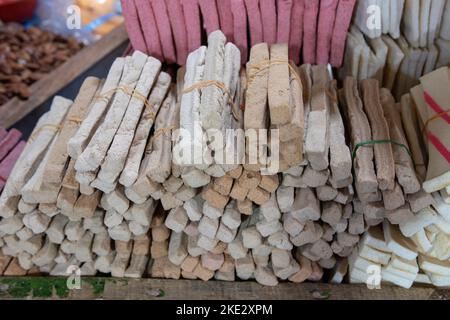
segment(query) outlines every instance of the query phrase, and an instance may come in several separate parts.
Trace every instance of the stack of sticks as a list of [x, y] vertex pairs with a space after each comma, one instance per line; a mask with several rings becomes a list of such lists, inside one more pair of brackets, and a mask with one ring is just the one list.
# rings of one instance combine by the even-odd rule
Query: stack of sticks
[[376, 78], [386, 88], [392, 91], [397, 100], [417, 84], [419, 78], [435, 69], [450, 64], [450, 36], [448, 31], [450, 23], [450, 2], [446, 0], [433, 1], [429, 0], [411, 0], [379, 1], [365, 0], [358, 2], [354, 23], [351, 27], [346, 46], [346, 55], [343, 68], [340, 72], [341, 80], [348, 76], [352, 76], [360, 80], [368, 78]]
[[265, 42], [252, 47], [250, 54], [250, 59], [247, 65], [247, 85], [245, 101], [246, 105], [244, 116], [244, 127], [246, 131], [245, 154], [244, 168], [248, 171], [259, 171], [266, 175], [285, 171], [292, 167], [300, 165], [303, 161], [304, 113], [304, 107], [302, 99], [302, 85], [298, 68], [288, 60], [288, 48], [286, 44], [274, 44], [269, 47]]
[[450, 97], [446, 89], [450, 84], [449, 78], [450, 70], [447, 66], [426, 75], [420, 79], [420, 84], [411, 89], [410, 93], [402, 97], [402, 116], [405, 129], [408, 133], [408, 138], [414, 146], [415, 159], [417, 157], [417, 163], [421, 164], [423, 184], [424, 190], [429, 193], [438, 193], [445, 203], [450, 204], [450, 157], [448, 156], [450, 148], [449, 142], [450, 138], [448, 127], [450, 122], [449, 111], [446, 109], [450, 101]]
[[[39, 121], [13, 170], [10, 175], [0, 199], [1, 205], [0, 213], [2, 217], [0, 231], [4, 235], [3, 239], [4, 243], [2, 250], [4, 254], [15, 257], [15, 264], [26, 270], [31, 269], [35, 264], [39, 267], [53, 263], [57, 253], [57, 245], [50, 242], [44, 232], [50, 228], [53, 240], [59, 242], [61, 229], [67, 221], [64, 217], [55, 220], [51, 223], [52, 217], [58, 214], [56, 206], [57, 191], [47, 185], [44, 190], [43, 184], [45, 167], [49, 159], [49, 150], [54, 147], [59, 136], [59, 129], [69, 109], [72, 105], [72, 101], [56, 96], [49, 112], [43, 115]], [[54, 203], [49, 203], [46, 199], [53, 197]]]
[[[169, 260], [181, 267], [183, 277], [198, 278], [205, 280], [214, 277], [218, 279], [231, 281], [235, 280], [234, 269], [241, 280], [250, 278], [255, 270], [253, 259], [248, 249], [264, 246], [265, 268], [270, 252], [268, 243], [263, 245], [263, 237], [261, 233], [266, 237], [281, 230], [279, 225], [275, 226], [270, 222], [260, 218], [253, 204], [266, 206], [268, 210], [277, 210], [267, 203], [275, 197], [274, 193], [278, 186], [278, 176], [263, 176], [258, 172], [247, 172], [240, 166], [220, 178], [216, 178], [198, 195], [190, 200], [185, 202], [182, 208], [172, 210], [167, 217], [165, 225], [172, 230], [169, 246]], [[277, 240], [274, 234], [273, 240], [269, 237], [269, 243], [274, 244]], [[256, 229], [255, 225], [262, 228]], [[180, 252], [186, 253], [181, 256]]]
[[358, 26], [367, 37], [372, 39], [381, 37], [383, 35], [389, 35], [392, 39], [397, 39], [403, 34], [413, 47], [424, 47], [432, 45], [436, 39], [440, 38], [448, 40], [448, 28], [450, 21], [448, 0], [395, 0], [391, 1], [375, 0], [362, 0], [357, 2], [354, 18], [354, 24]]
[[187, 185], [194, 188], [198, 188], [207, 185], [213, 177], [222, 177], [227, 172], [237, 167], [242, 161], [239, 152], [242, 148], [243, 140], [238, 138], [238, 145], [234, 141], [234, 131], [240, 128], [243, 120], [242, 113], [239, 108], [241, 100], [240, 55], [236, 46], [231, 43], [227, 43], [224, 34], [220, 31], [215, 31], [208, 36], [208, 47], [203, 46], [193, 52], [189, 55], [182, 90], [180, 117], [179, 123], [181, 131], [176, 156], [180, 156], [179, 164], [183, 166], [182, 178]]
[[[189, 56], [187, 67], [179, 69], [176, 85], [171, 85], [171, 77], [162, 70], [159, 61], [140, 52], [115, 61], [105, 81], [92, 77], [85, 80], [75, 101], [55, 97], [50, 111], [41, 118], [7, 182], [0, 200], [0, 265], [9, 275], [41, 272], [62, 276], [71, 265], [79, 266], [83, 275], [93, 275], [98, 271], [118, 277], [153, 277], [232, 281], [254, 279], [262, 284], [273, 286], [281, 280], [297, 282], [322, 280], [325, 269], [332, 269], [331, 281], [340, 283], [349, 265], [351, 281], [365, 281], [360, 272], [367, 272], [355, 260], [362, 258], [382, 265], [386, 280], [405, 286], [414, 275], [427, 274], [433, 283], [445, 284], [448, 256], [448, 206], [444, 193], [426, 194], [420, 186], [437, 186], [447, 173], [424, 167], [425, 159], [415, 125], [407, 127], [413, 114], [404, 110], [417, 100], [407, 96], [399, 103], [375, 80], [346, 79], [340, 91], [326, 66], [296, 65], [288, 62], [288, 46], [260, 44], [252, 48], [246, 70], [239, 72], [239, 60], [225, 58], [237, 50], [224, 42], [223, 33], [211, 33], [208, 48], [201, 48]], [[198, 118], [202, 135], [204, 123], [221, 132], [226, 129], [273, 129], [258, 132], [267, 144], [255, 144], [266, 156], [264, 163], [249, 163], [250, 139], [240, 148], [243, 162], [227, 163], [221, 174], [208, 175], [210, 166], [223, 167], [215, 152], [209, 152], [216, 163], [187, 164], [174, 161], [180, 154], [179, 146], [189, 142], [178, 129], [193, 130], [191, 114]], [[423, 88], [438, 104], [445, 105], [447, 96], [432, 88], [436, 82], [448, 85], [448, 69], [442, 69], [423, 81]], [[421, 125], [437, 136], [440, 122], [423, 120]], [[387, 241], [385, 251], [369, 240], [380, 235]], [[214, 141], [207, 135], [200, 145], [209, 150]], [[432, 116], [419, 106], [420, 115], [427, 119]], [[407, 274], [398, 275], [403, 265], [408, 265]], [[237, 154], [237, 149], [228, 148], [228, 136], [223, 147]], [[418, 256], [421, 273], [413, 263]], [[273, 160], [278, 147], [280, 161]], [[279, 165], [272, 173], [267, 165]], [[245, 102], [245, 108], [234, 108]], [[280, 146], [272, 144], [279, 138]]]
[[[126, 176], [124, 170], [119, 181], [124, 186], [124, 194], [116, 191], [115, 194], [103, 195], [102, 202], [105, 197], [106, 216], [110, 214], [108, 221], [109, 227], [115, 230], [111, 237], [115, 241], [117, 254], [111, 266], [111, 274], [116, 277], [140, 277], [146, 273], [159, 277], [157, 270], [158, 266], [162, 266], [160, 270], [165, 270], [167, 276], [175, 267], [167, 260], [168, 242], [170, 231], [164, 224], [168, 210], [175, 213], [183, 203], [196, 195], [197, 190], [185, 185], [181, 177], [182, 169], [172, 162], [172, 132], [178, 128], [180, 113], [180, 96], [173, 85], [170, 89], [164, 80], [169, 76], [161, 71], [157, 82], [149, 98], [149, 102], [152, 103], [152, 95], [163, 97], [167, 95], [164, 99], [155, 120], [155, 126], [153, 134], [147, 138], [143, 145], [145, 152], [138, 161], [137, 174], [134, 178], [133, 173]], [[128, 164], [135, 145], [134, 142], [129, 152]], [[118, 211], [116, 201], [122, 201], [122, 206]], [[161, 75], [164, 82], [160, 84], [160, 89], [156, 88], [161, 80]], [[134, 182], [130, 184], [130, 177], [133, 177]], [[141, 131], [140, 135], [142, 140], [142, 134], [146, 131]], [[128, 237], [131, 232], [132, 240]], [[129, 202], [128, 207], [123, 204]], [[152, 260], [148, 264], [150, 256]], [[138, 135], [136, 130], [135, 139]]]
[[400, 115], [400, 105], [396, 103], [389, 91], [385, 89], [380, 90], [378, 81], [373, 79], [361, 81], [359, 85], [355, 79], [347, 78], [344, 83], [344, 87], [339, 94], [349, 128], [354, 161], [353, 168], [355, 175], [355, 188], [358, 199], [354, 200], [354, 210], [363, 214], [368, 225], [378, 225], [385, 217], [391, 224], [400, 224], [412, 219], [416, 213], [433, 203], [433, 198], [422, 190], [420, 179], [416, 172], [411, 152], [404, 132]]
[[304, 107], [305, 130], [303, 135], [304, 141], [304, 158], [300, 165], [294, 166], [283, 172], [281, 186], [276, 193], [279, 208], [282, 215], [283, 228], [289, 236], [289, 241], [296, 247], [296, 255], [310, 261], [319, 268], [332, 269], [342, 257], [348, 256], [365, 228], [362, 216], [354, 212], [351, 203], [355, 194], [352, 187], [351, 161], [350, 150], [346, 143], [344, 127], [337, 100], [336, 83], [332, 79], [326, 65], [318, 66], [302, 65], [299, 71], [303, 86], [302, 94]]
[[357, 2], [354, 17], [354, 24], [358, 26], [367, 37], [372, 39], [381, 37], [383, 35], [388, 35], [394, 39], [400, 38], [403, 13], [405, 5], [405, 0], [394, 0], [390, 1], [376, 0], [359, 0]]
[[[406, 288], [410, 288], [419, 275], [419, 268], [416, 260], [417, 254], [411, 250], [412, 246], [412, 242], [408, 239], [402, 236], [395, 227], [387, 223], [383, 226], [379, 226], [370, 228], [358, 244], [358, 250], [355, 250], [348, 259], [349, 269], [349, 279], [350, 283], [366, 283], [374, 288], [381, 287], [381, 283], [386, 281], [400, 286]], [[373, 280], [370, 276], [373, 275]]]
[[[98, 271], [109, 273], [116, 266], [115, 274], [129, 276], [142, 276], [148, 261], [150, 244], [149, 229], [157, 204], [156, 200], [147, 195], [129, 196], [137, 202], [130, 201], [126, 195], [126, 190], [142, 180], [153, 182], [146, 177], [151, 168], [160, 167], [168, 168], [169, 172], [159, 171], [163, 182], [170, 177], [172, 164], [171, 157], [167, 158], [167, 151], [172, 149], [171, 129], [178, 121], [179, 114], [173, 93], [168, 94], [171, 81], [170, 75], [160, 71], [162, 65], [158, 60], [136, 51], [133, 56], [117, 59], [112, 66], [105, 82], [95, 78], [87, 78], [74, 102], [60, 97], [55, 98], [50, 111], [41, 118], [24, 151], [9, 179], [1, 198], [1, 231], [5, 234], [3, 252], [15, 257], [22, 268], [27, 270], [35, 266], [52, 274], [64, 274], [68, 265], [80, 265], [84, 274], [94, 274]], [[159, 183], [152, 183], [160, 189], [161, 197], [166, 193]], [[149, 137], [154, 122], [157, 126], [153, 138]]]
[[345, 43], [356, 0], [224, 0], [172, 0], [168, 1], [158, 0], [133, 0], [131, 1], [121, 1], [127, 29], [133, 48], [149, 54], [167, 62], [185, 65], [188, 53], [197, 49], [203, 44], [202, 34], [208, 35], [217, 30], [221, 30], [229, 41], [235, 43], [240, 50], [242, 63], [247, 61], [249, 49], [259, 43], [289, 43], [289, 57], [295, 64], [304, 63], [331, 64], [335, 67], [340, 67], [344, 56]]
[[[157, 257], [150, 268], [150, 275], [158, 277], [183, 278], [208, 280], [212, 278], [231, 281], [237, 277], [244, 280], [252, 278], [265, 285], [276, 285], [280, 279], [301, 282], [308, 280], [321, 280], [323, 273], [322, 268], [332, 269], [336, 263], [335, 253], [339, 258], [349, 255], [365, 229], [363, 214], [353, 214], [352, 204], [352, 184], [350, 151], [345, 142], [344, 128], [338, 105], [336, 90], [326, 67], [302, 66], [299, 70], [288, 63], [287, 45], [273, 45], [270, 49], [265, 43], [252, 48], [250, 61], [247, 66], [244, 120], [244, 129], [258, 129], [277, 128], [285, 141], [294, 146], [282, 150], [300, 154], [294, 162], [284, 167], [283, 186], [279, 186], [279, 175], [261, 174], [261, 167], [247, 162], [248, 154], [244, 163], [227, 172], [224, 176], [212, 178], [198, 195], [170, 211], [163, 225], [158, 221], [151, 252]], [[185, 78], [183, 99], [189, 98], [198, 103], [201, 99], [193, 97], [189, 88], [194, 85], [190, 62], [188, 64]], [[314, 140], [318, 127], [324, 128], [324, 143], [320, 137]], [[305, 132], [304, 111], [311, 116], [308, 123], [309, 132]], [[180, 126], [190, 130], [194, 128], [185, 125], [195, 121], [182, 121]], [[308, 148], [303, 149], [303, 140], [309, 141]], [[307, 99], [303, 105], [305, 95]]]
[[450, 265], [449, 261], [450, 253], [448, 246], [449, 236], [449, 206], [438, 202], [431, 207], [423, 209], [411, 220], [397, 227], [386, 221], [382, 225], [370, 228], [364, 235], [357, 248], [348, 259], [349, 283], [365, 283], [374, 287], [379, 286], [381, 282], [389, 282], [404, 288], [409, 288], [415, 283], [430, 284], [440, 287], [447, 287], [450, 283]]
[[[407, 194], [405, 186], [417, 186], [417, 182], [423, 187], [419, 192], [405, 196], [414, 215], [409, 217], [405, 216], [398, 221], [388, 212], [382, 227], [371, 228], [359, 243], [358, 248], [349, 259], [350, 282], [367, 282], [374, 269], [368, 271], [368, 267], [379, 266], [381, 279], [406, 288], [411, 287], [413, 283], [423, 283], [446, 287], [450, 284], [449, 243], [450, 209], [449, 198], [445, 187], [448, 183], [447, 179], [450, 161], [444, 156], [449, 147], [445, 144], [449, 140], [446, 119], [446, 112], [439, 106], [448, 104], [448, 94], [443, 88], [449, 88], [449, 68], [441, 68], [421, 78], [421, 84], [411, 89], [410, 93], [403, 95], [399, 103], [395, 103], [387, 90], [381, 89], [381, 103], [389, 126], [390, 138], [408, 146], [414, 167], [404, 152], [405, 158], [400, 163], [399, 153], [394, 150], [395, 169], [400, 175], [400, 167], [408, 179], [401, 183], [401, 176], [397, 175], [397, 180]], [[408, 180], [413, 176], [409, 172], [415, 172], [417, 181]], [[391, 198], [390, 203], [396, 202]], [[409, 191], [416, 191], [416, 187]]]

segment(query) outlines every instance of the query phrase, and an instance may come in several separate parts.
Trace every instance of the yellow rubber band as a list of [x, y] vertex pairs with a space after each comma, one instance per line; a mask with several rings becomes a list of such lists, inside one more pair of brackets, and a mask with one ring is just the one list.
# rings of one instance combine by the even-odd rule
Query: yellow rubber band
[[155, 120], [156, 116], [156, 114], [152, 111], [152, 107], [146, 96], [139, 92], [134, 89], [130, 88], [126, 86], [120, 86], [118, 87], [110, 90], [99, 96], [97, 96], [97, 99], [101, 99], [107, 101], [105, 102], [109, 102], [110, 97], [112, 94], [120, 91], [128, 95], [132, 98], [136, 98], [144, 103], [145, 107], [151, 112], [147, 119], [150, 119]]
[[422, 129], [422, 135], [427, 131], [428, 127], [429, 124], [435, 120], [439, 119], [442, 116], [446, 114], [450, 114], [450, 110], [446, 110], [446, 111], [441, 112], [437, 114], [436, 114], [427, 120], [424, 124], [424, 125]]
[[32, 142], [34, 141], [36, 137], [41, 131], [50, 129], [51, 130], [57, 132], [61, 129], [61, 125], [47, 124], [45, 125], [44, 125], [39, 128], [30, 136], [29, 141]]
[[66, 120], [70, 122], [76, 122], [74, 123], [80, 124], [82, 123], [84, 119], [73, 117], [69, 118]]
[[154, 140], [160, 136], [166, 133], [170, 133], [173, 130], [177, 128], [177, 126], [173, 125], [172, 126], [161, 128], [155, 131], [153, 135], [150, 139], [146, 152], [146, 153], [150, 153], [151, 152], [151, 148], [153, 145]]
[[248, 66], [249, 70], [256, 69], [256, 72], [249, 77], [247, 81], [247, 87], [248, 87], [259, 73], [269, 68], [273, 65], [287, 65], [290, 70], [294, 75], [294, 77], [298, 82], [299, 84], [303, 84], [302, 83], [296, 69], [292, 66], [288, 60], [276, 59], [272, 59], [268, 60], [263, 60], [259, 63], [253, 65], [249, 64]]
[[232, 113], [237, 122], [238, 120], [239, 122], [239, 115], [237, 115], [236, 110], [237, 109], [238, 109], [233, 100], [233, 98], [229, 90], [225, 85], [225, 84], [219, 81], [215, 80], [205, 80], [198, 82], [189, 87], [184, 89], [182, 93], [187, 93], [191, 92], [195, 90], [199, 90], [210, 86], [214, 86], [221, 90], [222, 90], [222, 92], [226, 94], [228, 99], [228, 103], [231, 105]]

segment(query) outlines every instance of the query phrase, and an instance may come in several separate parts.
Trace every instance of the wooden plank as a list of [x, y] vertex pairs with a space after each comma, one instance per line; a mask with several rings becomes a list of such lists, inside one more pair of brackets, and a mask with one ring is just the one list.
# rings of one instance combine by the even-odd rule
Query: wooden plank
[[120, 25], [110, 33], [94, 43], [84, 48], [59, 67], [36, 82], [30, 87], [31, 91], [30, 97], [26, 100], [22, 100], [16, 97], [12, 99], [0, 107], [0, 126], [8, 128], [20, 120], [55, 94], [80, 75], [106, 56], [112, 51], [124, 43], [128, 38], [124, 25]]
[[[351, 300], [355, 299], [368, 300], [379, 300], [383, 299], [394, 300], [425, 300], [432, 299], [447, 300], [450, 296], [450, 290], [440, 289], [429, 287], [414, 287], [410, 289], [404, 289], [382, 283], [382, 289], [376, 290], [369, 290], [366, 286], [362, 285], [311, 283], [296, 284], [292, 283], [281, 283], [275, 287], [268, 287], [262, 286], [253, 281], [239, 282], [230, 282], [212, 281], [206, 282], [195, 280], [140, 279], [95, 278], [83, 278], [81, 290], [71, 290], [65, 299], [92, 299], [127, 300], [131, 299], [142, 300], [194, 300], [227, 299], [253, 300], [257, 299], [278, 300], [288, 299], [293, 300], [311, 300], [326, 297], [330, 300]], [[50, 282], [59, 281], [60, 286], [67, 278], [37, 277], [21, 277], [14, 279], [32, 281], [40, 283], [46, 279]], [[15, 298], [8, 295], [8, 287], [3, 283], [8, 277], [0, 278], [0, 298], [5, 299]], [[60, 298], [55, 292], [52, 298]], [[43, 297], [33, 297], [37, 299]]]
[[[348, 299], [366, 299], [370, 300], [385, 299], [404, 299], [408, 300], [417, 299], [429, 299], [434, 292], [434, 288], [416, 288], [407, 290], [392, 286], [384, 285], [382, 290], [369, 290], [366, 286], [356, 285], [341, 285], [306, 283], [301, 284], [287, 283], [281, 283], [274, 287], [263, 286], [253, 281], [243, 282], [231, 282], [211, 281], [207, 282], [192, 280], [174, 280], [152, 279], [144, 279], [144, 281], [135, 280], [129, 281], [127, 285], [123, 286], [119, 289], [117, 284], [107, 282], [105, 286], [105, 293], [104, 297], [108, 299], [166, 299], [173, 300], [184, 299], [188, 300], [219, 299], [237, 299], [252, 300], [257, 299], [280, 300], [291, 299], [308, 300], [315, 299], [316, 294], [328, 296], [331, 299], [345, 300]], [[154, 294], [158, 289], [162, 289], [164, 293], [163, 297], [153, 297], [149, 294]]]

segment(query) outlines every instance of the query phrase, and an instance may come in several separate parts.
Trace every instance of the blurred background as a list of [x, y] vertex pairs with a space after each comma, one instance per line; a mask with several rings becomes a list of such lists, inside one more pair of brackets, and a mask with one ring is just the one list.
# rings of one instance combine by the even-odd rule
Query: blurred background
[[[75, 98], [84, 79], [88, 76], [105, 77], [112, 63], [116, 57], [122, 55], [127, 47], [127, 42], [110, 48], [110, 52], [89, 63], [89, 68], [78, 71], [84, 61], [74, 61], [70, 59], [83, 49], [93, 45], [103, 37], [108, 41], [106, 35], [112, 31], [123, 23], [123, 19], [120, 0], [0, 0], [0, 117], [4, 118], [3, 113], [15, 108], [15, 113], [21, 114], [26, 109], [14, 127], [21, 131], [24, 138], [28, 137], [38, 118], [49, 109], [54, 93], [71, 99]], [[69, 60], [72, 68], [74, 76], [72, 81], [59, 85], [57, 90], [41, 94], [45, 102], [30, 107], [20, 103], [29, 101], [33, 103], [33, 97], [40, 96], [39, 87], [38, 82]]]
[[0, 19], [2, 23], [15, 22], [20, 23], [27, 27], [33, 26], [67, 37], [71, 36], [86, 44], [92, 43], [112, 30], [123, 22], [121, 11], [120, 0], [0, 0]]

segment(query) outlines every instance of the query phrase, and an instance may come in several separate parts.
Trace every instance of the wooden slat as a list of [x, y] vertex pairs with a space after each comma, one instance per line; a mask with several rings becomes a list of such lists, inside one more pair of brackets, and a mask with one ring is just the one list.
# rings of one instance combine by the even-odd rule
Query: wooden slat
[[[301, 299], [303, 300], [314, 299], [317, 293], [324, 295], [329, 296], [329, 299], [368, 299], [372, 300], [381, 299], [429, 299], [434, 292], [434, 288], [416, 288], [407, 290], [392, 286], [384, 286], [382, 290], [369, 290], [366, 286], [356, 285], [339, 285], [306, 283], [300, 284], [286, 283], [282, 283], [274, 287], [263, 286], [253, 281], [241, 282], [234, 282], [181, 280], [145, 279], [143, 280], [130, 280], [126, 286], [116, 283], [106, 282], [105, 288], [104, 297], [108, 299], [189, 299], [203, 300], [216, 299], [234, 299], [238, 300], [243, 299], [266, 299], [270, 300], [275, 299]], [[159, 289], [164, 290], [164, 297], [158, 298], [150, 296]]]
[[127, 41], [128, 37], [124, 26], [121, 25], [96, 42], [84, 48], [59, 67], [36, 82], [31, 87], [31, 96], [26, 100], [22, 100], [16, 97], [12, 99], [0, 107], [0, 126], [8, 128], [20, 120], [55, 94], [80, 75], [106, 56], [112, 51]]
[[[379, 300], [383, 299], [394, 300], [412, 300], [449, 299], [450, 291], [428, 287], [414, 287], [410, 289], [404, 289], [382, 283], [382, 289], [376, 290], [369, 290], [365, 285], [343, 285], [306, 283], [300, 284], [282, 283], [275, 287], [268, 287], [262, 286], [252, 281], [240, 282], [230, 282], [212, 281], [206, 282], [194, 280], [139, 279], [89, 278], [90, 280], [105, 281], [104, 289], [99, 293], [95, 293], [90, 281], [83, 280], [81, 290], [72, 290], [66, 299], [100, 299], [125, 300], [129, 299], [146, 300], [199, 300], [220, 299], [253, 300], [257, 299], [278, 300], [289, 299], [300, 300], [312, 300], [322, 296], [327, 296], [329, 300], [350, 300], [354, 299], [369, 300]], [[0, 298], [9, 298], [5, 292], [0, 293]], [[36, 277], [22, 277], [19, 279], [36, 279]], [[0, 284], [2, 279], [0, 276]]]

